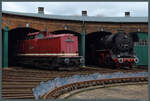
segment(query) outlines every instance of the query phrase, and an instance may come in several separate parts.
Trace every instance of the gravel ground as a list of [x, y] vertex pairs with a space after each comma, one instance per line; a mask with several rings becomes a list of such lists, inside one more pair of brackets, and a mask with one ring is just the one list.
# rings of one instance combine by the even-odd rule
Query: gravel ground
[[95, 89], [83, 92], [82, 92], [75, 94], [74, 95], [69, 97], [68, 99], [128, 99], [126, 100], [131, 99], [142, 99], [147, 100], [148, 96], [148, 84], [141, 84], [137, 85], [131, 85], [119, 86], [104, 88]]

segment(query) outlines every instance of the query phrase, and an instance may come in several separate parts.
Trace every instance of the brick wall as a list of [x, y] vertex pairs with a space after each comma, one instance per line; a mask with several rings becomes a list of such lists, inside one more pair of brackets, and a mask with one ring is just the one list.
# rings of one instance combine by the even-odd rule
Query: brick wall
[[[73, 21], [57, 20], [41, 19], [40, 18], [26, 17], [13, 15], [3, 14], [2, 17], [2, 28], [3, 28], [7, 25], [11, 31], [11, 29], [13, 29], [21, 27], [26, 27], [27, 22], [28, 23], [30, 28], [32, 28], [37, 29], [43, 31], [46, 27], [47, 29], [47, 30], [51, 32], [59, 30], [64, 30], [64, 26], [66, 25], [68, 29], [66, 30], [76, 31], [74, 32], [82, 33], [82, 22], [77, 21]], [[117, 32], [117, 29], [121, 28], [126, 32], [135, 32], [140, 28], [142, 32], [148, 32], [148, 24], [146, 23], [120, 23], [122, 24], [116, 23], [108, 23], [92, 22], [86, 22], [85, 24], [86, 28], [86, 32], [87, 34], [98, 31], [102, 28], [106, 31], [114, 33]]]

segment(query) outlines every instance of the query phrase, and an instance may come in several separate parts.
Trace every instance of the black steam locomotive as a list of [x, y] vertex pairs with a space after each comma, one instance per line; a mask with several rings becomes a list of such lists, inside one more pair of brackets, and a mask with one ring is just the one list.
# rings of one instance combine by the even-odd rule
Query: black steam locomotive
[[134, 43], [138, 41], [138, 35], [137, 37], [136, 33], [132, 33], [126, 34], [125, 32], [121, 31], [118, 32], [114, 34], [107, 32], [98, 32], [91, 34], [87, 35], [86, 38], [86, 63], [87, 65], [91, 65], [110, 66], [114, 68], [119, 67], [117, 68], [124, 67], [128, 67], [132, 68], [132, 65], [136, 63], [138, 63], [139, 59], [136, 56], [133, 50]]

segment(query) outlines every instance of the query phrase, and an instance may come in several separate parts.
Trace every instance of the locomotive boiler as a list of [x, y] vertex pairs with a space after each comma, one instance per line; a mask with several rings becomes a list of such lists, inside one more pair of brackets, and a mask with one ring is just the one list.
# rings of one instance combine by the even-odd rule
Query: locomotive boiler
[[[120, 31], [114, 34], [107, 32], [95, 33], [92, 35], [88, 35], [86, 38], [86, 49], [87, 47], [86, 56], [86, 64], [91, 65], [99, 65], [104, 66], [119, 67], [117, 68], [124, 67], [128, 67], [132, 68], [132, 65], [139, 62], [139, 60], [136, 56], [134, 52], [133, 46], [134, 48], [134, 43], [138, 41], [138, 38], [135, 33], [126, 34], [125, 32], [121, 31]], [[95, 41], [94, 39], [95, 37]], [[91, 58], [88, 58], [89, 57]]]
[[84, 62], [84, 58], [78, 54], [78, 41], [77, 37], [72, 34], [62, 34], [54, 35], [48, 32], [36, 32], [32, 33], [29, 33], [24, 40], [18, 40], [17, 45], [17, 55], [16, 60], [18, 64], [28, 65], [32, 65], [32, 66], [45, 68], [54, 69], [54, 68], [56, 69], [74, 67], [78, 67]]

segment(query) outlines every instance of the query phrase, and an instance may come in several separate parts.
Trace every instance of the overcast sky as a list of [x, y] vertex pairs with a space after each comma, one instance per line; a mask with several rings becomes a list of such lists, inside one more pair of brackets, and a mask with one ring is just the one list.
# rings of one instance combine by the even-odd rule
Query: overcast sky
[[81, 15], [81, 11], [83, 10], [87, 10], [88, 14], [88, 16], [102, 16], [113, 17], [111, 16], [117, 17], [124, 16], [124, 12], [126, 11], [130, 11], [131, 12], [130, 15], [133, 16], [148, 16], [148, 2], [115, 2], [117, 3], [111, 2], [19, 2], [2, 2], [2, 10], [11, 11], [20, 12], [33, 13], [37, 13], [37, 8], [39, 7], [43, 7], [45, 8], [45, 12], [46, 14], [63, 15]]

